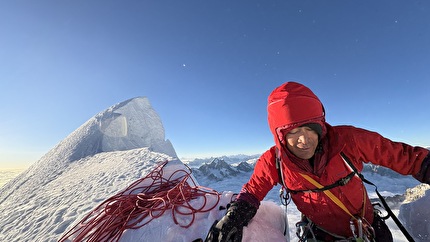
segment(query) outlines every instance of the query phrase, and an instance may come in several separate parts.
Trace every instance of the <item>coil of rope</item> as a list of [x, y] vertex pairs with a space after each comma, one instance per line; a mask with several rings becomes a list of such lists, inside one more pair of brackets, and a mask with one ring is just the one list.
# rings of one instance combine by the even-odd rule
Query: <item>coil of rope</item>
[[[125, 230], [130, 229], [138, 229], [155, 219], [162, 216], [166, 211], [171, 210], [174, 223], [182, 227], [187, 228], [191, 226], [195, 219], [195, 214], [207, 212], [215, 208], [220, 200], [220, 195], [217, 191], [202, 186], [198, 186], [191, 176], [191, 169], [179, 169], [168, 175], [164, 174], [163, 169], [169, 161], [165, 161], [157, 166], [156, 168], [143, 178], [137, 180], [123, 191], [113, 196], [102, 203], [87, 215], [76, 225], [61, 237], [59, 242], [72, 241], [78, 241], [96, 242], [103, 241], [118, 241]], [[192, 217], [188, 223], [181, 224], [177, 218], [178, 215]], [[189, 202], [195, 199], [201, 199], [198, 205], [193, 205]], [[216, 197], [215, 201], [209, 201], [208, 194], [211, 198]]]

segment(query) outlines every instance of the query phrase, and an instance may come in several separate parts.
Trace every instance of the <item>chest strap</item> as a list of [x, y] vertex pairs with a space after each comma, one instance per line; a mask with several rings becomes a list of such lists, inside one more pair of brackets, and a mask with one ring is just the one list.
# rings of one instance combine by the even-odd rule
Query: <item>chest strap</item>
[[285, 183], [284, 180], [281, 163], [281, 156], [280, 152], [278, 148], [276, 148], [276, 166], [278, 174], [279, 179], [279, 183], [289, 192], [293, 194], [299, 193], [302, 192], [323, 192], [339, 186], [343, 186], [347, 184], [355, 174], [356, 175], [362, 178], [362, 176], [352, 164], [350, 161], [345, 159], [346, 156], [342, 153], [341, 154], [341, 155], [343, 159], [348, 165], [351, 169], [351, 173], [350, 173], [346, 176], [342, 178], [341, 178], [332, 184], [324, 186], [320, 185], [321, 186], [315, 186], [318, 187], [313, 189], [293, 190], [288, 188]]
[[[296, 190], [288, 190], [292, 193], [295, 194], [301, 192], [324, 192], [331, 189], [339, 186], [343, 186], [347, 184], [356, 173], [355, 172], [351, 172], [346, 176], [338, 180], [332, 184], [324, 186], [318, 183], [319, 184], [318, 186], [314, 183], [310, 181], [313, 185], [317, 187], [317, 188], [312, 189]], [[301, 173], [298, 173], [301, 175], [309, 181], [310, 180], [306, 178], [308, 177], [316, 182], [316, 181], [309, 176]]]
[[[338, 180], [332, 184], [324, 186], [308, 175], [302, 173], [298, 173], [309, 182], [317, 188], [312, 189], [296, 190], [292, 190], [287, 188], [284, 182], [283, 175], [280, 162], [280, 155], [277, 149], [276, 163], [276, 167], [278, 171], [280, 182], [287, 190], [289, 192], [293, 194], [299, 193], [301, 192], [305, 193], [312, 192], [322, 192], [340, 208], [353, 218], [355, 217], [342, 202], [342, 201], [333, 194], [330, 189], [340, 186], [344, 186], [356, 175], [362, 179], [364, 178], [357, 170], [348, 158], [342, 153], [341, 154], [344, 161], [352, 171], [346, 176]], [[361, 216], [364, 217], [365, 213], [366, 201], [366, 189], [363, 189], [363, 201], [362, 212]]]
[[[344, 211], [350, 216], [354, 219], [356, 219], [356, 218], [340, 200], [340, 199], [335, 196], [330, 190], [325, 189], [321, 191], [340, 208]], [[325, 187], [311, 177], [305, 174], [299, 173], [299, 174], [312, 184], [318, 188], [321, 189], [325, 188]], [[366, 197], [365, 198], [366, 193], [364, 188], [363, 190], [364, 192], [363, 207], [361, 216], [364, 217], [365, 213]]]

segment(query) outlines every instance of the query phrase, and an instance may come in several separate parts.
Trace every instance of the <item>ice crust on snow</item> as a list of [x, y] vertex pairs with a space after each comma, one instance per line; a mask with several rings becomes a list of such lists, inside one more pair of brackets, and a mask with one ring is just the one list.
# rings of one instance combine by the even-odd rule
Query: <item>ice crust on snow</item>
[[161, 120], [158, 115], [152, 108], [147, 97], [137, 97], [117, 104], [104, 111], [99, 113], [90, 119], [73, 132], [47, 153], [26, 172], [23, 176], [30, 177], [41, 185], [43, 185], [54, 179], [68, 167], [73, 162], [105, 152], [129, 150], [139, 148], [147, 148], [152, 151], [168, 155], [172, 157], [176, 157], [176, 153], [172, 145], [169, 140], [165, 140], [165, 133]]
[[415, 238], [418, 241], [430, 241], [430, 210], [428, 209], [430, 202], [430, 185], [426, 184], [421, 184], [406, 191], [406, 202], [400, 206], [399, 218], [404, 222], [405, 226]]
[[94, 116], [79, 128], [73, 132], [65, 139], [56, 146], [52, 151], [48, 152], [47, 157], [53, 153], [59, 155], [65, 161], [73, 161], [102, 152], [117, 151], [149, 147], [152, 151], [166, 154], [176, 158], [176, 153], [169, 140], [165, 140], [165, 132], [160, 118], [157, 113], [153, 110], [147, 98], [143, 97], [137, 97], [117, 104]]

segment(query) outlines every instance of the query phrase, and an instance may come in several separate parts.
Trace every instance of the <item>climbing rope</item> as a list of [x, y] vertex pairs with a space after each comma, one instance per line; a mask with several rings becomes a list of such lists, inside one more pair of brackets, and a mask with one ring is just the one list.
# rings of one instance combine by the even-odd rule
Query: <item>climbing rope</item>
[[[138, 229], [155, 219], [160, 217], [170, 209], [174, 223], [182, 227], [187, 228], [191, 226], [195, 219], [195, 214], [207, 212], [215, 208], [220, 200], [220, 194], [216, 191], [202, 186], [198, 186], [191, 176], [191, 170], [180, 169], [176, 170], [170, 175], [165, 175], [163, 169], [168, 162], [167, 161], [162, 163], [146, 176], [136, 181], [126, 189], [103, 202], [85, 217], [69, 231], [63, 235], [59, 242], [72, 241], [85, 241], [89, 242], [98, 241], [118, 241], [125, 230], [130, 229]], [[180, 223], [177, 217], [190, 216], [189, 222]], [[203, 201], [191, 204], [190, 200], [199, 199]], [[210, 198], [216, 197], [215, 202], [206, 195], [212, 195]]]

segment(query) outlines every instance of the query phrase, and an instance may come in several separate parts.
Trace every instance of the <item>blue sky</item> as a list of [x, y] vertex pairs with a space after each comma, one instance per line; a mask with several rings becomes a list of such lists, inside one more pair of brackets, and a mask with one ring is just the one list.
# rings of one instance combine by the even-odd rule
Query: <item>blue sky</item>
[[0, 167], [31, 165], [68, 135], [97, 113], [119, 102], [138, 96], [147, 96], [162, 120], [166, 131], [166, 138], [170, 139], [180, 157], [203, 157], [230, 154], [255, 154], [263, 152], [273, 144], [266, 117], [267, 96], [274, 88], [287, 81], [297, 81], [309, 86], [322, 100], [326, 108], [328, 122], [332, 124], [349, 124], [376, 131], [394, 140], [422, 146], [430, 146], [429, 110], [430, 92], [430, 1], [346, 1], [342, 0], [324, 1], [195, 1], [1, 1], [0, 6], [0, 103]]

